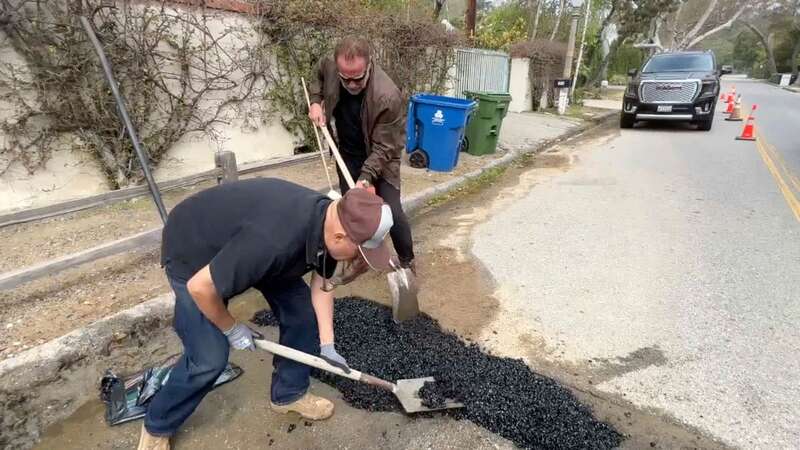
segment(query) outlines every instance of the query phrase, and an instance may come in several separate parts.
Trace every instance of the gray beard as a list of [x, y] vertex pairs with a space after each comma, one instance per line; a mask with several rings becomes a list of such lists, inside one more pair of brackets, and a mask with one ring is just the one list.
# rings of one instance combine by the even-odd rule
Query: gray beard
[[359, 89], [355, 90], [352, 90], [345, 85], [343, 83], [342, 85], [349, 94], [353, 95], [357, 95], [361, 93], [364, 89], [364, 88]]

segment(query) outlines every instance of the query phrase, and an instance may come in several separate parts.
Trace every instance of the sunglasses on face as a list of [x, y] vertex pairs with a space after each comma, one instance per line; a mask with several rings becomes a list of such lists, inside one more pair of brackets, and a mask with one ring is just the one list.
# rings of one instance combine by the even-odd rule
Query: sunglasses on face
[[367, 76], [369, 72], [370, 66], [368, 66], [366, 70], [360, 76], [351, 78], [346, 77], [339, 72], [338, 75], [342, 82], [346, 84], [351, 83], [359, 83], [363, 81]]

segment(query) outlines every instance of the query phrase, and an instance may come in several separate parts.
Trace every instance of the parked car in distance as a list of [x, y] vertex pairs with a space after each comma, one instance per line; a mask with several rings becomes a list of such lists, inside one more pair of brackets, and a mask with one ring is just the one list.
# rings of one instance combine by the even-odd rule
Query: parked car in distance
[[632, 69], [629, 72], [630, 79], [624, 95], [620, 123], [620, 128], [631, 128], [639, 121], [680, 121], [695, 124], [699, 130], [707, 131], [712, 128], [716, 104], [720, 88], [720, 75], [730, 73], [729, 67], [717, 70], [714, 54], [709, 51], [661, 52], [650, 57], [640, 70]]

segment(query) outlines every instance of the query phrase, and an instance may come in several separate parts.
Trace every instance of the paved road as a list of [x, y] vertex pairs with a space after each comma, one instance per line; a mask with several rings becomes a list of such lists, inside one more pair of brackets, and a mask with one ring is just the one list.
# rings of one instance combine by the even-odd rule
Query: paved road
[[788, 91], [778, 87], [755, 81], [731, 81], [723, 82], [723, 89], [727, 91], [731, 86], [735, 86], [738, 93], [742, 93], [742, 102], [748, 105], [757, 104], [758, 108], [755, 115], [757, 128], [765, 140], [776, 148], [794, 174], [800, 174], [800, 93]]
[[746, 103], [759, 102], [760, 143], [733, 141], [742, 124], [718, 121], [711, 132], [695, 131], [682, 126], [656, 126], [615, 132], [576, 151], [575, 167], [544, 182], [532, 183], [527, 193], [473, 231], [473, 253], [483, 261], [498, 283], [497, 294], [504, 308], [505, 329], [530, 334], [525, 340], [539, 343], [541, 357], [562, 366], [585, 368], [599, 390], [625, 398], [640, 406], [664, 411], [678, 420], [697, 427], [725, 443], [742, 448], [799, 448], [800, 442], [800, 204], [796, 174], [800, 173], [800, 95], [756, 83], [737, 83]]

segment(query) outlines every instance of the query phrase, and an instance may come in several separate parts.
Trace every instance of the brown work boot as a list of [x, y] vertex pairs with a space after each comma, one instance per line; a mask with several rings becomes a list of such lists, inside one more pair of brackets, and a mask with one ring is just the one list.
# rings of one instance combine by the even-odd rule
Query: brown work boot
[[286, 414], [290, 412], [295, 412], [299, 414], [304, 418], [311, 420], [324, 420], [329, 418], [333, 415], [334, 409], [334, 404], [330, 401], [326, 399], [307, 392], [304, 396], [294, 402], [284, 405], [276, 405], [270, 401], [271, 410], [281, 413]]
[[165, 436], [154, 436], [148, 433], [143, 424], [139, 444], [137, 450], [170, 450], [169, 437]]

